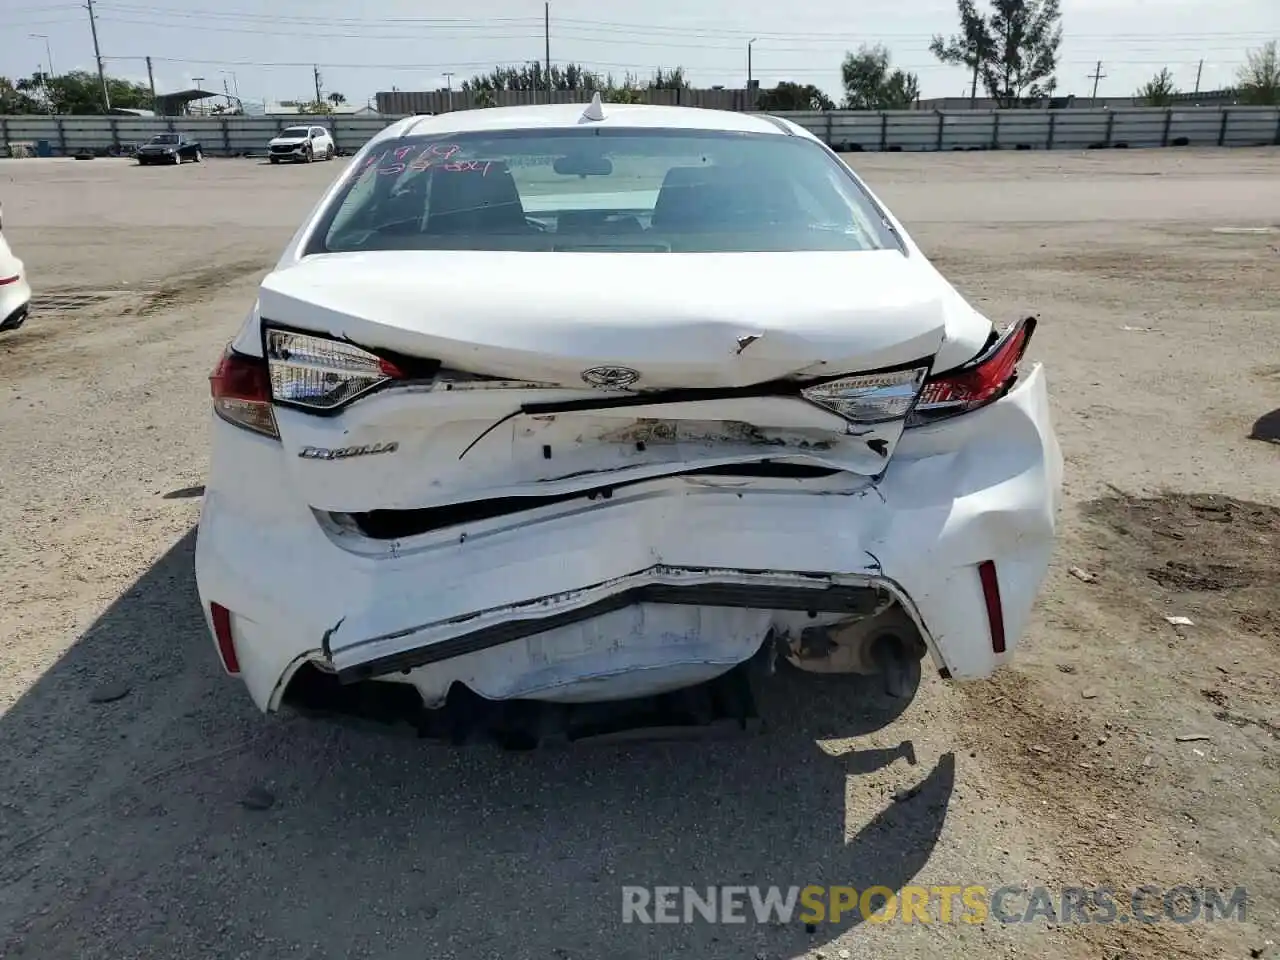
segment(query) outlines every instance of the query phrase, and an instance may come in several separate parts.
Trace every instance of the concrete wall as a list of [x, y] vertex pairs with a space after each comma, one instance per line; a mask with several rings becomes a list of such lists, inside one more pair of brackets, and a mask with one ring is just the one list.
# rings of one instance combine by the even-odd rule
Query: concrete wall
[[[1083, 149], [1100, 146], [1156, 147], [1188, 144], [1194, 146], [1246, 146], [1280, 144], [1280, 107], [1199, 108], [1099, 110], [915, 111], [875, 113], [841, 111], [783, 113], [840, 150], [890, 150], [919, 151], [975, 149]], [[159, 132], [182, 130], [199, 138], [207, 155], [265, 154], [266, 142], [285, 126], [315, 122], [331, 127], [341, 152], [352, 153], [396, 117], [248, 117], [148, 118], [93, 116], [0, 116], [0, 145], [48, 140], [55, 155], [69, 155], [84, 150], [102, 153], [114, 145], [140, 142]]]

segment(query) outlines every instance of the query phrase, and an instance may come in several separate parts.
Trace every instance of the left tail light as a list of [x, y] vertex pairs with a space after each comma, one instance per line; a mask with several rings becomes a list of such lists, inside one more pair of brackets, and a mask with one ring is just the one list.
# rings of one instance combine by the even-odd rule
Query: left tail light
[[268, 328], [263, 335], [270, 396], [280, 403], [319, 413], [331, 413], [359, 397], [395, 381], [406, 379], [406, 374], [397, 363], [344, 341], [276, 328]]
[[964, 366], [929, 379], [925, 384], [908, 422], [908, 426], [922, 425], [981, 408], [1003, 397], [1016, 381], [1018, 365], [1025, 353], [1036, 326], [1036, 318], [1030, 317], [1013, 324], [1006, 330], [977, 357]]
[[222, 419], [234, 425], [277, 440], [279, 435], [271, 403], [271, 383], [266, 360], [237, 352], [229, 344], [209, 379], [214, 412]]

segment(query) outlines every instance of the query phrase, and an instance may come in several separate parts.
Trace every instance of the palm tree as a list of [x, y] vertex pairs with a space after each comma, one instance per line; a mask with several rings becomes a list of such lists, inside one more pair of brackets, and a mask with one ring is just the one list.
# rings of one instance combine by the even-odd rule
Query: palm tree
[[346, 96], [339, 92], [335, 91], [327, 94], [327, 100], [335, 107], [344, 104], [346, 101]]

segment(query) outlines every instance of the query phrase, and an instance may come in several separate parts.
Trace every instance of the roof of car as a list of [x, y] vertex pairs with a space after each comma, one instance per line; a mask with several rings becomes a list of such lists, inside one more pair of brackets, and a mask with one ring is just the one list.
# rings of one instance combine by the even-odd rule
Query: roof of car
[[[407, 118], [386, 128], [376, 139], [381, 140], [408, 135], [425, 136], [445, 134], [520, 129], [572, 128], [580, 124], [588, 104], [577, 103], [473, 109]], [[636, 104], [619, 104], [604, 102], [603, 107], [604, 120], [584, 121], [598, 127], [651, 128], [666, 128], [787, 135], [794, 133], [790, 126], [765, 115], [689, 107]]]

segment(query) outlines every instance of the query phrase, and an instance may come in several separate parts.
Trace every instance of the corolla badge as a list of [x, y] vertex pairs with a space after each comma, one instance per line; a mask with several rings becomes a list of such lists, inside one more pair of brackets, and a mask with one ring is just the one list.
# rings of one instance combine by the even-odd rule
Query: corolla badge
[[298, 456], [305, 459], [324, 460], [334, 460], [378, 454], [392, 453], [398, 450], [398, 442], [389, 442], [330, 449], [311, 446], [305, 446], [299, 451]]
[[584, 382], [592, 386], [602, 388], [623, 388], [636, 383], [640, 378], [640, 373], [634, 369], [617, 366], [601, 366], [588, 369], [582, 372], [581, 376]]

